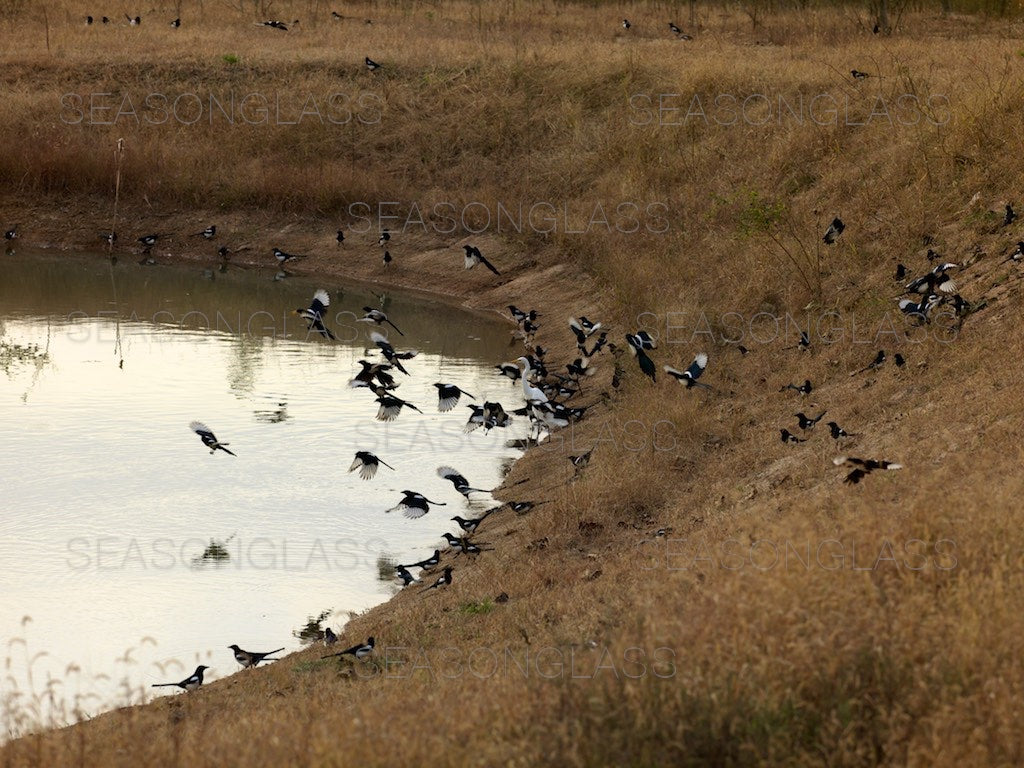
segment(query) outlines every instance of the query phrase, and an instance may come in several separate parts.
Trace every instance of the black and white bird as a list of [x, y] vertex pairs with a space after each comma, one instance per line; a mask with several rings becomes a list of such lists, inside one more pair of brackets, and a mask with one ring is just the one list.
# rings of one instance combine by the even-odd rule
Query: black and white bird
[[1019, 241], [1016, 245], [1014, 249], [1004, 261], [1010, 261], [1017, 262], [1024, 258], [1024, 241]]
[[217, 229], [216, 225], [212, 225], [199, 232], [194, 233], [192, 236], [202, 236], [204, 239], [209, 240], [213, 239], [216, 235]]
[[421, 561], [403, 566], [396, 566], [396, 569], [400, 567], [411, 568], [420, 568], [424, 570], [429, 570], [438, 565], [440, 561], [440, 550], [435, 549], [434, 553], [429, 557]]
[[944, 262], [937, 265], [928, 273], [912, 281], [905, 286], [906, 292], [924, 295], [931, 295], [937, 291], [949, 294], [957, 292], [956, 282], [950, 278], [947, 273], [951, 269], [955, 269], [959, 265], [949, 262]]
[[432, 385], [438, 390], [438, 408], [439, 412], [447, 412], [453, 409], [457, 404], [462, 394], [471, 399], [476, 399], [474, 396], [453, 384], [441, 383], [439, 382]]
[[175, 29], [180, 28], [181, 24], [181, 22], [180, 18], [175, 18], [174, 20], [170, 22], [170, 26]]
[[453, 468], [449, 466], [442, 466], [437, 469], [438, 476], [452, 483], [456, 491], [468, 499], [470, 494], [474, 492], [483, 493], [489, 493], [489, 491], [469, 486], [468, 480]]
[[464, 428], [464, 432], [469, 433], [483, 426], [486, 432], [493, 428], [505, 428], [512, 422], [511, 417], [498, 402], [485, 401], [481, 406], [466, 404], [471, 409], [471, 413]]
[[532, 502], [530, 501], [509, 501], [508, 506], [518, 515], [524, 515], [530, 512], [533, 508], [549, 502], [546, 501]]
[[530, 311], [526, 312], [513, 305], [508, 305], [507, 307], [513, 319], [517, 324], [521, 325], [526, 321], [535, 322], [540, 315], [536, 310], [531, 309]]
[[851, 76], [855, 79], [859, 80], [867, 78], [871, 76], [867, 73], [854, 69], [851, 72]]
[[335, 644], [339, 640], [337, 635], [330, 627], [326, 627], [324, 631], [324, 641], [326, 646], [330, 646]]
[[308, 331], [316, 331], [326, 338], [334, 341], [335, 335], [324, 324], [323, 320], [330, 303], [329, 293], [323, 289], [318, 289], [314, 294], [309, 308], [299, 308], [295, 310], [296, 314], [309, 321]]
[[408, 376], [409, 374], [402, 364], [402, 360], [409, 360], [414, 358], [418, 355], [418, 350], [410, 350], [396, 351], [384, 335], [376, 331], [370, 332], [370, 339], [381, 351], [386, 360], [399, 371]]
[[429, 590], [442, 588], [448, 586], [452, 583], [452, 574], [453, 568], [450, 566], [446, 566], [441, 576], [432, 584], [424, 589], [423, 593]]
[[805, 442], [805, 440], [797, 437], [797, 436], [791, 433], [786, 429], [780, 429], [780, 436], [781, 442], [793, 444]]
[[386, 510], [388, 513], [396, 511], [401, 511], [405, 517], [412, 519], [420, 518], [429, 512], [430, 505], [445, 506], [447, 503], [431, 501], [417, 492], [407, 490], [403, 490], [403, 499], [393, 508]]
[[393, 258], [389, 250], [385, 250], [382, 257], [382, 261], [385, 267], [389, 266], [392, 262]]
[[688, 389], [696, 386], [711, 389], [710, 385], [697, 381], [707, 367], [708, 357], [706, 353], [701, 352], [697, 354], [690, 366], [684, 371], [680, 371], [668, 365], [663, 366], [663, 370], [682, 384]]
[[805, 380], [805, 383], [799, 385], [789, 384], [781, 388], [780, 392], [784, 391], [787, 389], [792, 389], [798, 392], [804, 397], [814, 390], [810, 380]]
[[822, 411], [817, 417], [813, 418], [807, 417], [803, 412], [799, 412], [793, 415], [798, 419], [798, 424], [800, 429], [805, 431], [812, 430], [827, 412], [828, 411]]
[[894, 279], [897, 280], [904, 280], [907, 274], [907, 269], [905, 265], [898, 262]]
[[268, 27], [276, 29], [283, 31], [288, 31], [288, 26], [283, 22], [275, 20], [262, 21], [262, 25]]
[[905, 365], [906, 361], [904, 357], [899, 353], [894, 354], [894, 362], [897, 367], [901, 368]]
[[845, 228], [845, 224], [839, 217], [835, 217], [825, 232], [823, 239], [824, 243], [829, 244], [834, 244]]
[[587, 467], [590, 461], [594, 449], [593, 448], [580, 455], [571, 455], [568, 457], [577, 474]]
[[1004, 216], [1003, 227], [1008, 226], [1018, 217], [1014, 210], [1010, 203], [1006, 203], [1004, 211], [1005, 211]]
[[213, 432], [204, 424], [198, 421], [194, 421], [189, 424], [189, 428], [199, 436], [204, 445], [210, 448], [210, 453], [212, 454], [219, 449], [233, 456], [237, 455], [225, 447], [230, 443], [222, 443], [217, 440]]
[[179, 682], [157, 684], [153, 684], [152, 687], [178, 687], [188, 691], [193, 691], [200, 687], [203, 683], [204, 673], [210, 667], [203, 665], [199, 665], [191, 676]]
[[126, 13], [125, 16], [128, 21], [130, 26], [139, 26], [141, 23], [141, 16], [130, 17]]
[[462, 246], [465, 250], [464, 259], [464, 269], [468, 270], [473, 268], [478, 264], [482, 264], [489, 270], [496, 275], [500, 275], [500, 272], [495, 268], [491, 262], [484, 257], [479, 249], [475, 246], [467, 244]]
[[364, 387], [373, 389], [375, 393], [379, 394], [372, 380], [376, 379], [384, 390], [394, 389], [396, 385], [394, 379], [389, 372], [392, 368], [390, 364], [375, 363], [361, 359], [357, 361], [361, 369], [349, 382], [349, 387], [358, 388]]
[[291, 254], [285, 252], [280, 249], [281, 248], [273, 247], [272, 252], [278, 263], [281, 266], [292, 261], [306, 257], [305, 255]]
[[17, 227], [13, 227], [5, 232], [4, 237], [5, 240], [15, 240], [18, 236]]
[[632, 25], [628, 19], [624, 18], [621, 23], [623, 29], [628, 30], [630, 29]]
[[833, 458], [834, 465], [839, 466], [845, 465], [853, 467], [844, 480], [844, 483], [856, 484], [868, 474], [876, 470], [899, 470], [903, 468], [901, 464], [884, 460], [865, 459], [852, 457], [841, 457]]
[[365, 306], [364, 305], [363, 310], [365, 314], [362, 318], [358, 318], [355, 322], [364, 322], [373, 323], [379, 326], [386, 323], [392, 327], [395, 331], [404, 336], [404, 334], [393, 322], [389, 320], [386, 314], [380, 310]]
[[831, 437], [837, 441], [845, 438], [856, 437], [856, 434], [849, 433], [841, 427], [834, 421], [826, 423], [830, 430]]
[[358, 644], [339, 652], [322, 656], [322, 658], [342, 657], [349, 654], [358, 660], [363, 660], [373, 653], [375, 645], [375, 639], [371, 635], [364, 644]]
[[283, 647], [273, 651], [261, 653], [259, 652], [251, 652], [243, 650], [235, 643], [227, 647], [233, 651], [235, 660], [244, 668], [254, 667], [272, 655], [283, 650]]
[[379, 236], [378, 240], [378, 244], [381, 248], [388, 244], [391, 238], [390, 230], [384, 229]]
[[156, 244], [160, 236], [159, 234], [148, 234], [150, 235], [145, 235], [137, 239], [144, 247], [144, 251], [147, 252]]
[[499, 373], [501, 375], [511, 379], [513, 382], [518, 380], [521, 376], [521, 370], [517, 365], [509, 363], [505, 363], [495, 366], [495, 368]]
[[674, 23], [670, 21], [668, 24], [670, 30], [678, 39], [683, 40], [692, 40], [691, 36], [685, 33]]
[[403, 587], [409, 586], [411, 584], [420, 581], [406, 568], [408, 567], [399, 564], [396, 568], [396, 578], [401, 582]]
[[871, 362], [864, 367], [849, 374], [853, 376], [863, 373], [870, 370], [874, 370], [882, 366], [886, 360], [886, 354], [884, 350], [879, 350]]
[[336, 241], [338, 245], [343, 245], [345, 237], [343, 230], [339, 229], [336, 232]]
[[914, 302], [909, 299], [901, 299], [898, 303], [899, 308], [904, 314], [916, 316], [921, 320], [927, 320], [931, 311], [937, 306], [942, 303], [942, 298], [937, 295], [933, 294], [918, 302]]
[[466, 519], [459, 516], [455, 516], [451, 518], [465, 533], [470, 534], [474, 533], [482, 522], [489, 516], [504, 506], [504, 505], [490, 509], [481, 516], [476, 518]]
[[117, 241], [118, 237], [117, 232], [110, 232], [106, 233], [101, 233], [99, 236], [101, 240], [112, 246]]
[[350, 467], [349, 472], [359, 470], [359, 476], [364, 480], [372, 479], [375, 475], [380, 464], [393, 470], [395, 469], [372, 453], [367, 451], [357, 451], [353, 462]]
[[380, 388], [376, 401], [379, 405], [377, 416], [377, 420], [387, 422], [394, 421], [400, 413], [403, 407], [409, 408], [418, 412], [423, 413], [420, 409], [410, 402], [389, 393]]
[[365, 65], [370, 72], [374, 72], [382, 67], [382, 66], [367, 56], [364, 61]]
[[646, 332], [642, 331], [637, 334], [626, 334], [625, 338], [633, 355], [637, 360], [641, 371], [650, 378], [652, 382], [656, 382], [656, 367], [652, 359], [646, 354], [645, 349], [652, 349], [656, 347], [656, 344]]

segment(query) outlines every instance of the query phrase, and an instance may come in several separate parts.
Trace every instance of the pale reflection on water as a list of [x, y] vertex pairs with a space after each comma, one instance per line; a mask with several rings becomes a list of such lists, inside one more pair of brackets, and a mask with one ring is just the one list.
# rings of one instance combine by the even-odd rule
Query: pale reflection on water
[[[454, 514], [476, 514], [496, 503], [484, 496], [471, 507], [435, 471], [440, 464], [453, 464], [476, 486], [493, 487], [501, 480], [502, 465], [519, 453], [504, 442], [526, 435], [525, 418], [503, 431], [462, 433], [469, 408], [438, 414], [435, 381], [452, 381], [479, 398], [500, 400], [509, 409], [522, 405], [521, 391], [492, 368], [510, 356], [508, 325], [416, 297], [392, 295], [383, 308], [407, 336], [389, 335], [395, 346], [420, 349], [397, 393], [425, 411], [423, 415], [405, 409], [393, 424], [378, 422], [371, 392], [346, 387], [366, 349], [369, 328], [353, 321], [364, 305], [381, 306], [380, 298], [365, 289], [294, 278], [274, 283], [268, 273], [234, 270], [209, 278], [197, 267], [114, 266], [98, 258], [19, 253], [6, 256], [0, 302], [0, 471], [3, 491], [0, 519], [0, 634], [12, 663], [5, 687], [27, 688], [26, 651], [11, 638], [26, 638], [29, 654], [48, 652], [32, 667], [38, 692], [48, 672], [64, 680], [66, 664], [76, 661], [83, 673], [66, 678], [63, 694], [94, 691], [110, 705], [124, 677], [134, 689], [164, 679], [154, 662], [179, 661], [166, 668], [166, 680], [184, 678], [199, 661], [211, 665], [213, 679], [237, 671], [228, 643], [255, 650], [300, 646], [292, 632], [326, 608], [335, 612], [327, 622], [337, 629], [349, 611], [361, 611], [387, 598], [395, 588], [378, 578], [378, 560], [414, 561], [432, 553]], [[293, 309], [307, 305], [316, 287], [329, 288], [335, 344], [308, 334]], [[417, 521], [383, 512], [398, 502], [405, 488], [448, 503]], [[394, 467], [365, 482], [347, 471], [356, 450], [371, 450]], [[186, 425], [202, 420], [239, 455], [210, 454]], [[227, 561], [195, 565], [210, 539], [226, 541]], [[115, 661], [129, 646], [136, 649], [129, 658]]]

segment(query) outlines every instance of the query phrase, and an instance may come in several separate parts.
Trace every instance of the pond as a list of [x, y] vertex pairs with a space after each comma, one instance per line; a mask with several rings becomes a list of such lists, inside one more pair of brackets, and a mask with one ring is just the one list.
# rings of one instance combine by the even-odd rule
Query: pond
[[[453, 382], [482, 401], [499, 399], [508, 410], [523, 405], [521, 388], [497, 374], [493, 366], [514, 356], [508, 324], [416, 296], [295, 277], [275, 281], [273, 271], [209, 271], [197, 266], [112, 265], [101, 256], [19, 252], [6, 254], [0, 294], [0, 465], [3, 506], [0, 521], [0, 634], [9, 661], [0, 695], [43, 708], [49, 675], [57, 711], [79, 705], [89, 714], [173, 689], [151, 689], [151, 683], [182, 679], [199, 663], [210, 665], [209, 680], [238, 671], [228, 645], [259, 651], [300, 648], [297, 630], [326, 610], [325, 625], [338, 629], [349, 615], [380, 603], [395, 591], [389, 564], [421, 560], [442, 544], [441, 533], [458, 530], [450, 517], [477, 515], [498, 502], [481, 493], [468, 502], [435, 473], [439, 465], [453, 465], [476, 487], [495, 488], [520, 450], [509, 446], [529, 431], [524, 417], [504, 429], [462, 431], [470, 412], [464, 397], [452, 411], [440, 414], [434, 381]], [[419, 349], [395, 393], [420, 407], [422, 414], [404, 408], [395, 422], [378, 421], [373, 392], [347, 386], [361, 359], [381, 359], [361, 318], [364, 305], [383, 309], [405, 335], [387, 334], [396, 348]], [[331, 294], [328, 322], [338, 341], [324, 340], [294, 314], [321, 286]], [[447, 504], [416, 520], [392, 511], [407, 488]], [[368, 481], [348, 471], [356, 450], [370, 450], [390, 465]], [[205, 423], [238, 455], [211, 453], [188, 427], [194, 419]]]

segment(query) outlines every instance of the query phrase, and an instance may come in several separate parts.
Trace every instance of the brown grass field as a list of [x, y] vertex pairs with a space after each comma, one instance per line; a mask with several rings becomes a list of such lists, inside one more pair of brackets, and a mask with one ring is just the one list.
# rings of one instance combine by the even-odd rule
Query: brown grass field
[[[428, 599], [407, 591], [346, 625], [342, 643], [378, 638], [371, 662], [320, 662], [321, 646], [147, 705], [122, 708], [64, 729], [36, 730], [0, 748], [0, 766], [559, 765], [1011, 766], [1024, 764], [1024, 474], [1020, 265], [1003, 259], [1022, 238], [1020, 223], [1002, 226], [1004, 202], [1023, 210], [1024, 25], [1015, 13], [940, 15], [937, 8], [906, 6], [890, 34], [874, 35], [866, 6], [715, 5], [666, 3], [478, 2], [274, 2], [264, 15], [249, 2], [183, 2], [150, 9], [68, 0], [51, 4], [1, 3], [0, 226], [19, 225], [25, 243], [81, 249], [110, 228], [114, 209], [114, 143], [126, 142], [117, 219], [121, 251], [147, 231], [187, 232], [217, 220], [227, 242], [252, 246], [235, 261], [269, 266], [269, 246], [313, 254], [303, 270], [429, 290], [477, 307], [534, 306], [544, 314], [538, 339], [555, 359], [571, 359], [570, 313], [602, 319], [622, 350], [624, 333], [642, 326], [659, 335], [657, 384], [645, 379], [629, 355], [598, 357], [585, 420], [517, 462], [508, 481], [530, 480], [504, 497], [551, 500], [524, 516], [496, 513], [481, 532], [497, 549], [456, 567], [453, 587]], [[897, 312], [896, 263], [923, 275], [929, 247], [962, 266], [953, 276], [975, 312], [917, 327]], [[778, 430], [822, 409], [856, 436], [838, 449], [822, 423], [802, 445], [782, 444]], [[685, 390], [659, 371], [663, 363], [684, 366], [702, 349], [711, 356], [705, 378], [717, 391]], [[842, 453], [901, 462], [903, 471], [874, 473], [852, 486], [830, 459]], [[383, 272], [368, 210], [397, 213], [394, 268]], [[234, 93], [283, 105], [233, 121], [205, 107]], [[476, 241], [504, 274], [463, 273], [453, 246]], [[215, 262], [213, 248], [181, 236], [161, 246], [157, 257]], [[493, 218], [499, 205], [537, 213], [519, 228]], [[593, 459], [576, 481], [566, 456], [593, 446]], [[814, 331], [811, 351], [799, 351], [788, 317]], [[835, 214], [848, 228], [832, 247], [820, 237]], [[287, 33], [254, 25], [263, 18], [302, 19]], [[809, 378], [816, 388], [806, 399], [780, 387]], [[671, 18], [695, 38], [676, 41], [666, 27]], [[890, 361], [854, 376], [883, 347]], [[86, 13], [111, 15], [113, 25], [84, 25]], [[322, 114], [293, 122], [311, 98]], [[127, 27], [121, 12], [144, 15], [140, 29]], [[332, 241], [340, 225], [350, 232], [344, 249]], [[620, 387], [610, 385], [616, 358], [624, 370]]]

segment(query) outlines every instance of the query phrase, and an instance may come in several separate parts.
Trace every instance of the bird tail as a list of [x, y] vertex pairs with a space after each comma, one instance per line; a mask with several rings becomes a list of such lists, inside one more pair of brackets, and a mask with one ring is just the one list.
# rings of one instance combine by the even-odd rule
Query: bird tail
[[154, 684], [150, 687], [176, 687], [179, 685], [176, 683], [166, 683], [162, 684]]
[[388, 324], [392, 326], [399, 334], [400, 335], [404, 336], [404, 333], [396, 326], [389, 320], [387, 320]]
[[235, 456], [237, 455], [227, 448], [224, 446], [229, 445], [226, 443], [222, 443], [224, 444], [218, 444], [218, 448], [223, 451], [229, 454], [230, 455]]

